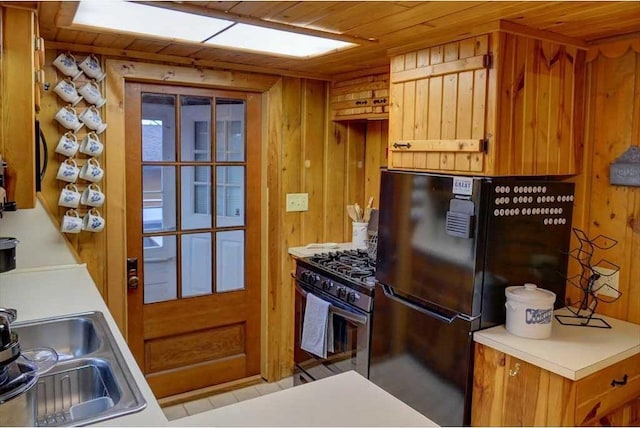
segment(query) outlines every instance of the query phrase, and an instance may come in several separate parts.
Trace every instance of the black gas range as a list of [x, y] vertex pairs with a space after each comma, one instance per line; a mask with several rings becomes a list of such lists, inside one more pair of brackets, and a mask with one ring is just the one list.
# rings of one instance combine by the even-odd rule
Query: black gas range
[[328, 294], [339, 299], [347, 304], [368, 312], [372, 311], [375, 282], [375, 261], [371, 259], [365, 250], [343, 250], [342, 251], [328, 252], [318, 254], [297, 260], [296, 279], [315, 290]]
[[[375, 263], [364, 250], [344, 250], [338, 251], [326, 252], [296, 260], [295, 287], [295, 305], [294, 384], [298, 385], [354, 369], [364, 377], [369, 377], [369, 350], [373, 296], [375, 288]], [[329, 303], [330, 322], [333, 341], [332, 351], [327, 351], [326, 358], [303, 350], [301, 342], [307, 302], [310, 295]]]

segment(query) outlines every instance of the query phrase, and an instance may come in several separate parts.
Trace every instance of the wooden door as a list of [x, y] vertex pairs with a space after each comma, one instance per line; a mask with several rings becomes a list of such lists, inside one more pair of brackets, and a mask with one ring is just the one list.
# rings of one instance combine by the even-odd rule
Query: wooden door
[[137, 260], [138, 287], [128, 290], [128, 336], [129, 344], [155, 395], [159, 398], [255, 375], [260, 371], [260, 269], [261, 131], [260, 95], [248, 93], [128, 82], [126, 88], [127, 208], [127, 240], [128, 258]]

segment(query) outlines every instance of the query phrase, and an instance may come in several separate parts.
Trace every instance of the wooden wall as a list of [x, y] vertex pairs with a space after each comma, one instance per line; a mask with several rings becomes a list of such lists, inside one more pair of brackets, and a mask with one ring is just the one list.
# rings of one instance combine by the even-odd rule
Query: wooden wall
[[[268, 125], [267, 185], [269, 190], [268, 277], [267, 339], [263, 344], [272, 349], [267, 352], [270, 357], [265, 371], [267, 379], [277, 379], [291, 374], [293, 355], [294, 285], [290, 275], [295, 269], [295, 262], [288, 254], [288, 248], [319, 242], [345, 242], [351, 240], [351, 225], [346, 213], [346, 204], [357, 202], [362, 206], [371, 194], [376, 198], [379, 191], [379, 167], [387, 163], [384, 155], [387, 142], [386, 121], [366, 122], [330, 122], [327, 107], [327, 83], [319, 81], [285, 77], [269, 90]], [[305, 212], [285, 212], [286, 193], [309, 193], [309, 210]], [[278, 354], [277, 358], [272, 358], [272, 350]]]
[[[622, 295], [617, 302], [598, 305], [597, 312], [640, 324], [640, 187], [617, 186], [609, 184], [609, 165], [632, 145], [640, 146], [640, 38], [591, 47], [587, 57], [585, 133], [582, 173], [576, 178], [577, 194], [574, 226], [583, 229], [591, 239], [601, 234], [617, 240], [618, 244], [610, 250], [597, 250], [594, 259], [606, 258], [620, 267], [619, 282]], [[579, 291], [568, 285], [569, 296], [575, 300], [579, 298]], [[576, 262], [569, 266], [576, 273]], [[575, 241], [571, 248], [578, 247]]]
[[[379, 187], [379, 168], [384, 162], [387, 139], [386, 121], [364, 122], [330, 122], [327, 107], [327, 82], [290, 77], [254, 75], [238, 72], [223, 72], [146, 63], [129, 64], [102, 57], [103, 65], [107, 64], [108, 76], [102, 85], [108, 100], [103, 116], [109, 126], [101, 138], [106, 147], [101, 159], [105, 170], [105, 179], [101, 185], [108, 198], [102, 212], [107, 220], [108, 233], [66, 236], [81, 261], [85, 263], [120, 327], [126, 335], [126, 297], [124, 281], [124, 250], [113, 251], [113, 245], [123, 240], [125, 201], [117, 199], [124, 187], [124, 126], [122, 85], [125, 78], [153, 80], [150, 76], [176, 83], [231, 87], [235, 84], [241, 89], [263, 92], [266, 193], [263, 216], [268, 238], [263, 253], [264, 275], [267, 279], [263, 291], [263, 375], [273, 381], [291, 373], [293, 350], [293, 285], [290, 275], [295, 264], [288, 254], [288, 248], [314, 242], [341, 242], [351, 240], [351, 227], [345, 209], [347, 202], [364, 204], [370, 194], [376, 199]], [[59, 138], [64, 132], [53, 119], [55, 112], [65, 104], [50, 90], [43, 95], [39, 117], [49, 144], [49, 168], [43, 184], [42, 198], [51, 215], [59, 221], [64, 211], [56, 205], [62, 184], [55, 177], [57, 168], [63, 157], [53, 152]], [[309, 212], [288, 213], [284, 211], [286, 194], [304, 192], [309, 193]], [[45, 73], [47, 82], [53, 87], [61, 77], [51, 63], [59, 52], [53, 48], [46, 51]]]

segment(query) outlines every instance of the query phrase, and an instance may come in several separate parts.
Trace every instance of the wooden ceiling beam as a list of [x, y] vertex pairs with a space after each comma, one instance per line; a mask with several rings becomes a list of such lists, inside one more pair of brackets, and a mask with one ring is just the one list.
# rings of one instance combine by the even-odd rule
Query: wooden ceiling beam
[[192, 58], [173, 55], [169, 55], [123, 49], [74, 44], [75, 43], [64, 43], [53, 41], [45, 41], [47, 48], [56, 49], [62, 51], [90, 53], [112, 57], [144, 60], [205, 68], [224, 69], [248, 72], [260, 74], [295, 77], [329, 81], [331, 80], [331, 76], [325, 74], [292, 70], [249, 65], [211, 60], [201, 60]]

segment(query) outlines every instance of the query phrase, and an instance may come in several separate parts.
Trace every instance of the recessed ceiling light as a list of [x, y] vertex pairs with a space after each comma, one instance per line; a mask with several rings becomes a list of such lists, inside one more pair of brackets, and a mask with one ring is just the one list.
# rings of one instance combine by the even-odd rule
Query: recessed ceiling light
[[151, 35], [168, 39], [202, 42], [216, 33], [223, 30], [234, 23], [230, 21], [187, 13], [120, 0], [82, 0], [79, 4], [72, 23], [85, 26], [96, 27], [143, 35]]
[[81, 0], [72, 23], [84, 27], [101, 28], [126, 33], [152, 36], [169, 40], [178, 40], [201, 43], [227, 49], [243, 50], [282, 56], [302, 57], [301, 58], [317, 56], [355, 46], [356, 44], [339, 40], [235, 22], [231, 20], [221, 19], [168, 9], [151, 5], [121, 0]]
[[233, 26], [209, 39], [204, 43], [224, 47], [230, 47], [245, 50], [270, 53], [280, 55], [300, 57], [311, 57], [343, 49], [348, 47], [355, 46], [355, 44], [343, 41], [302, 34], [247, 24], [240, 23]]

